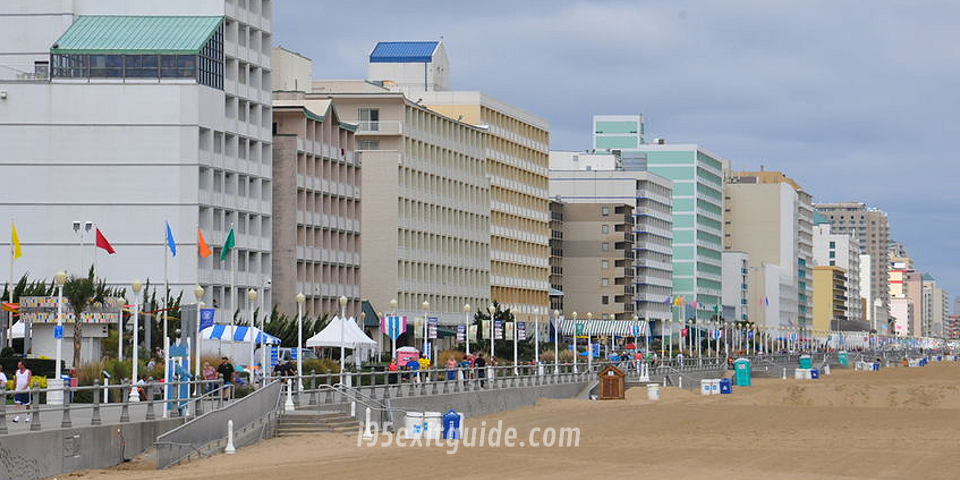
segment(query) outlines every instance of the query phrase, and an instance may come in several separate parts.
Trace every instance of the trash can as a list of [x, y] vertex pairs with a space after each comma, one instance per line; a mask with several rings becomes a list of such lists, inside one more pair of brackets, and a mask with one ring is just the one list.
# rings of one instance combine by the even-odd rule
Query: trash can
[[811, 355], [801, 355], [799, 358], [799, 367], [802, 369], [808, 369], [812, 368], [812, 360], [810, 356]]
[[812, 379], [819, 379], [819, 370], [815, 368], [810, 370], [811, 378]]
[[700, 381], [701, 387], [701, 395], [711, 395], [712, 393], [711, 384], [711, 380], [707, 379], [703, 379]]
[[711, 379], [710, 382], [711, 395], [716, 395], [720, 394], [720, 384], [721, 380], [719, 379]]
[[406, 412], [404, 420], [405, 438], [412, 439], [422, 438], [423, 432], [423, 415], [419, 412]]
[[461, 439], [462, 424], [462, 415], [451, 408], [443, 416], [443, 439]]
[[440, 439], [442, 434], [443, 425], [442, 424], [442, 414], [439, 412], [424, 412], [423, 423], [423, 438], [428, 439]]
[[734, 361], [735, 379], [735, 386], [751, 386], [751, 375], [752, 369], [750, 360], [743, 358], [739, 358]]
[[838, 353], [838, 362], [841, 366], [848, 367], [848, 353], [844, 351]]
[[732, 394], [732, 382], [730, 378], [724, 378], [720, 380], [720, 394]]
[[660, 385], [651, 383], [646, 385], [648, 399], [655, 401], [660, 399]]
[[831, 371], [831, 368], [829, 364], [823, 366], [823, 374], [826, 375], [830, 375]]

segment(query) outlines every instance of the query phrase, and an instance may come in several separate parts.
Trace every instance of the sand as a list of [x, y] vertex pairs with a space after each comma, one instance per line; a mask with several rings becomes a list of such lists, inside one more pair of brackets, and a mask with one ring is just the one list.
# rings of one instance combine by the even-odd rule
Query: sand
[[[446, 447], [358, 447], [356, 435], [321, 434], [305, 437], [272, 439], [240, 451], [234, 456], [223, 455], [164, 470], [164, 480], [219, 478], [262, 480], [273, 478], [438, 478], [634, 478], [787, 480], [792, 479], [960, 479], [960, 365], [943, 363], [920, 368], [888, 368], [878, 372], [837, 371], [816, 381], [757, 379], [753, 387], [735, 389], [734, 395], [703, 396], [674, 388], [663, 389], [661, 402], [650, 402], [641, 388], [628, 390], [628, 400], [597, 402], [569, 400], [544, 400], [535, 406], [468, 420], [468, 426], [500, 422], [519, 431], [518, 441], [527, 439], [532, 427], [579, 427], [580, 447], [471, 447], [449, 455]], [[117, 468], [71, 474], [69, 478], [130, 480], [160, 478], [147, 458]]]

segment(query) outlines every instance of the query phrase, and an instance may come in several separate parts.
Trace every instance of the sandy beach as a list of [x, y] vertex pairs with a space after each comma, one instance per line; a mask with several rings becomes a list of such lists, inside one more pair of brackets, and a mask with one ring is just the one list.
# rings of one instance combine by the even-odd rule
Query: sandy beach
[[[268, 440], [229, 456], [223, 455], [164, 470], [164, 480], [221, 478], [261, 480], [272, 477], [295, 478], [402, 478], [423, 477], [470, 478], [604, 478], [637, 477], [782, 480], [793, 479], [956, 479], [960, 466], [960, 365], [943, 363], [920, 368], [888, 368], [876, 373], [842, 370], [816, 381], [756, 379], [753, 387], [735, 389], [734, 394], [703, 397], [694, 392], [666, 388], [660, 402], [647, 401], [645, 390], [630, 389], [626, 401], [545, 400], [532, 407], [467, 420], [469, 426], [498, 423], [518, 429], [518, 442], [527, 439], [532, 428], [575, 427], [580, 429], [579, 447], [470, 447], [448, 455], [446, 447], [357, 446], [357, 435], [324, 434]], [[131, 480], [159, 478], [148, 457], [111, 469], [63, 475], [74, 479]]]

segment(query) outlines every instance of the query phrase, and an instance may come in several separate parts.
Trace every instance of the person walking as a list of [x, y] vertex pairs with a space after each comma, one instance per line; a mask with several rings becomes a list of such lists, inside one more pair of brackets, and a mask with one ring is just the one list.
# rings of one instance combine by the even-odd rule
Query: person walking
[[487, 363], [484, 357], [482, 352], [477, 354], [474, 364], [477, 373], [477, 377], [480, 381], [481, 387], [486, 387], [486, 380], [485, 382], [486, 375], [486, 367]]
[[[27, 369], [21, 360], [17, 365], [17, 370], [14, 374], [15, 380], [15, 386], [14, 401], [18, 412], [21, 408], [25, 408], [27, 412], [25, 416], [25, 422], [31, 421], [30, 416], [31, 402], [29, 389], [32, 381], [32, 374], [31, 370]], [[12, 421], [17, 422], [21, 421], [19, 412]]]
[[6, 389], [6, 385], [8, 381], [8, 379], [4, 373], [2, 364], [0, 364], [0, 390], [2, 390]]
[[223, 378], [224, 386], [222, 394], [223, 398], [229, 398], [229, 391], [232, 385], [235, 368], [229, 361], [228, 357], [222, 357], [221, 363], [217, 368], [217, 373]]
[[[208, 381], [212, 381], [217, 379], [217, 371], [212, 366], [209, 362], [205, 362], [202, 371], [202, 379]], [[214, 389], [214, 383], [207, 383], [204, 388], [204, 392], [208, 393]]]

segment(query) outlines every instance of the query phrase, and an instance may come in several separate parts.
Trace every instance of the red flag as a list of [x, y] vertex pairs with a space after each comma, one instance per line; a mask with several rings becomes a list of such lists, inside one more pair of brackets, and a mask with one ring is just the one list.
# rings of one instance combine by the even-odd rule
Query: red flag
[[103, 249], [110, 254], [116, 253], [114, 249], [107, 239], [103, 235], [98, 227], [96, 230], [96, 247]]

